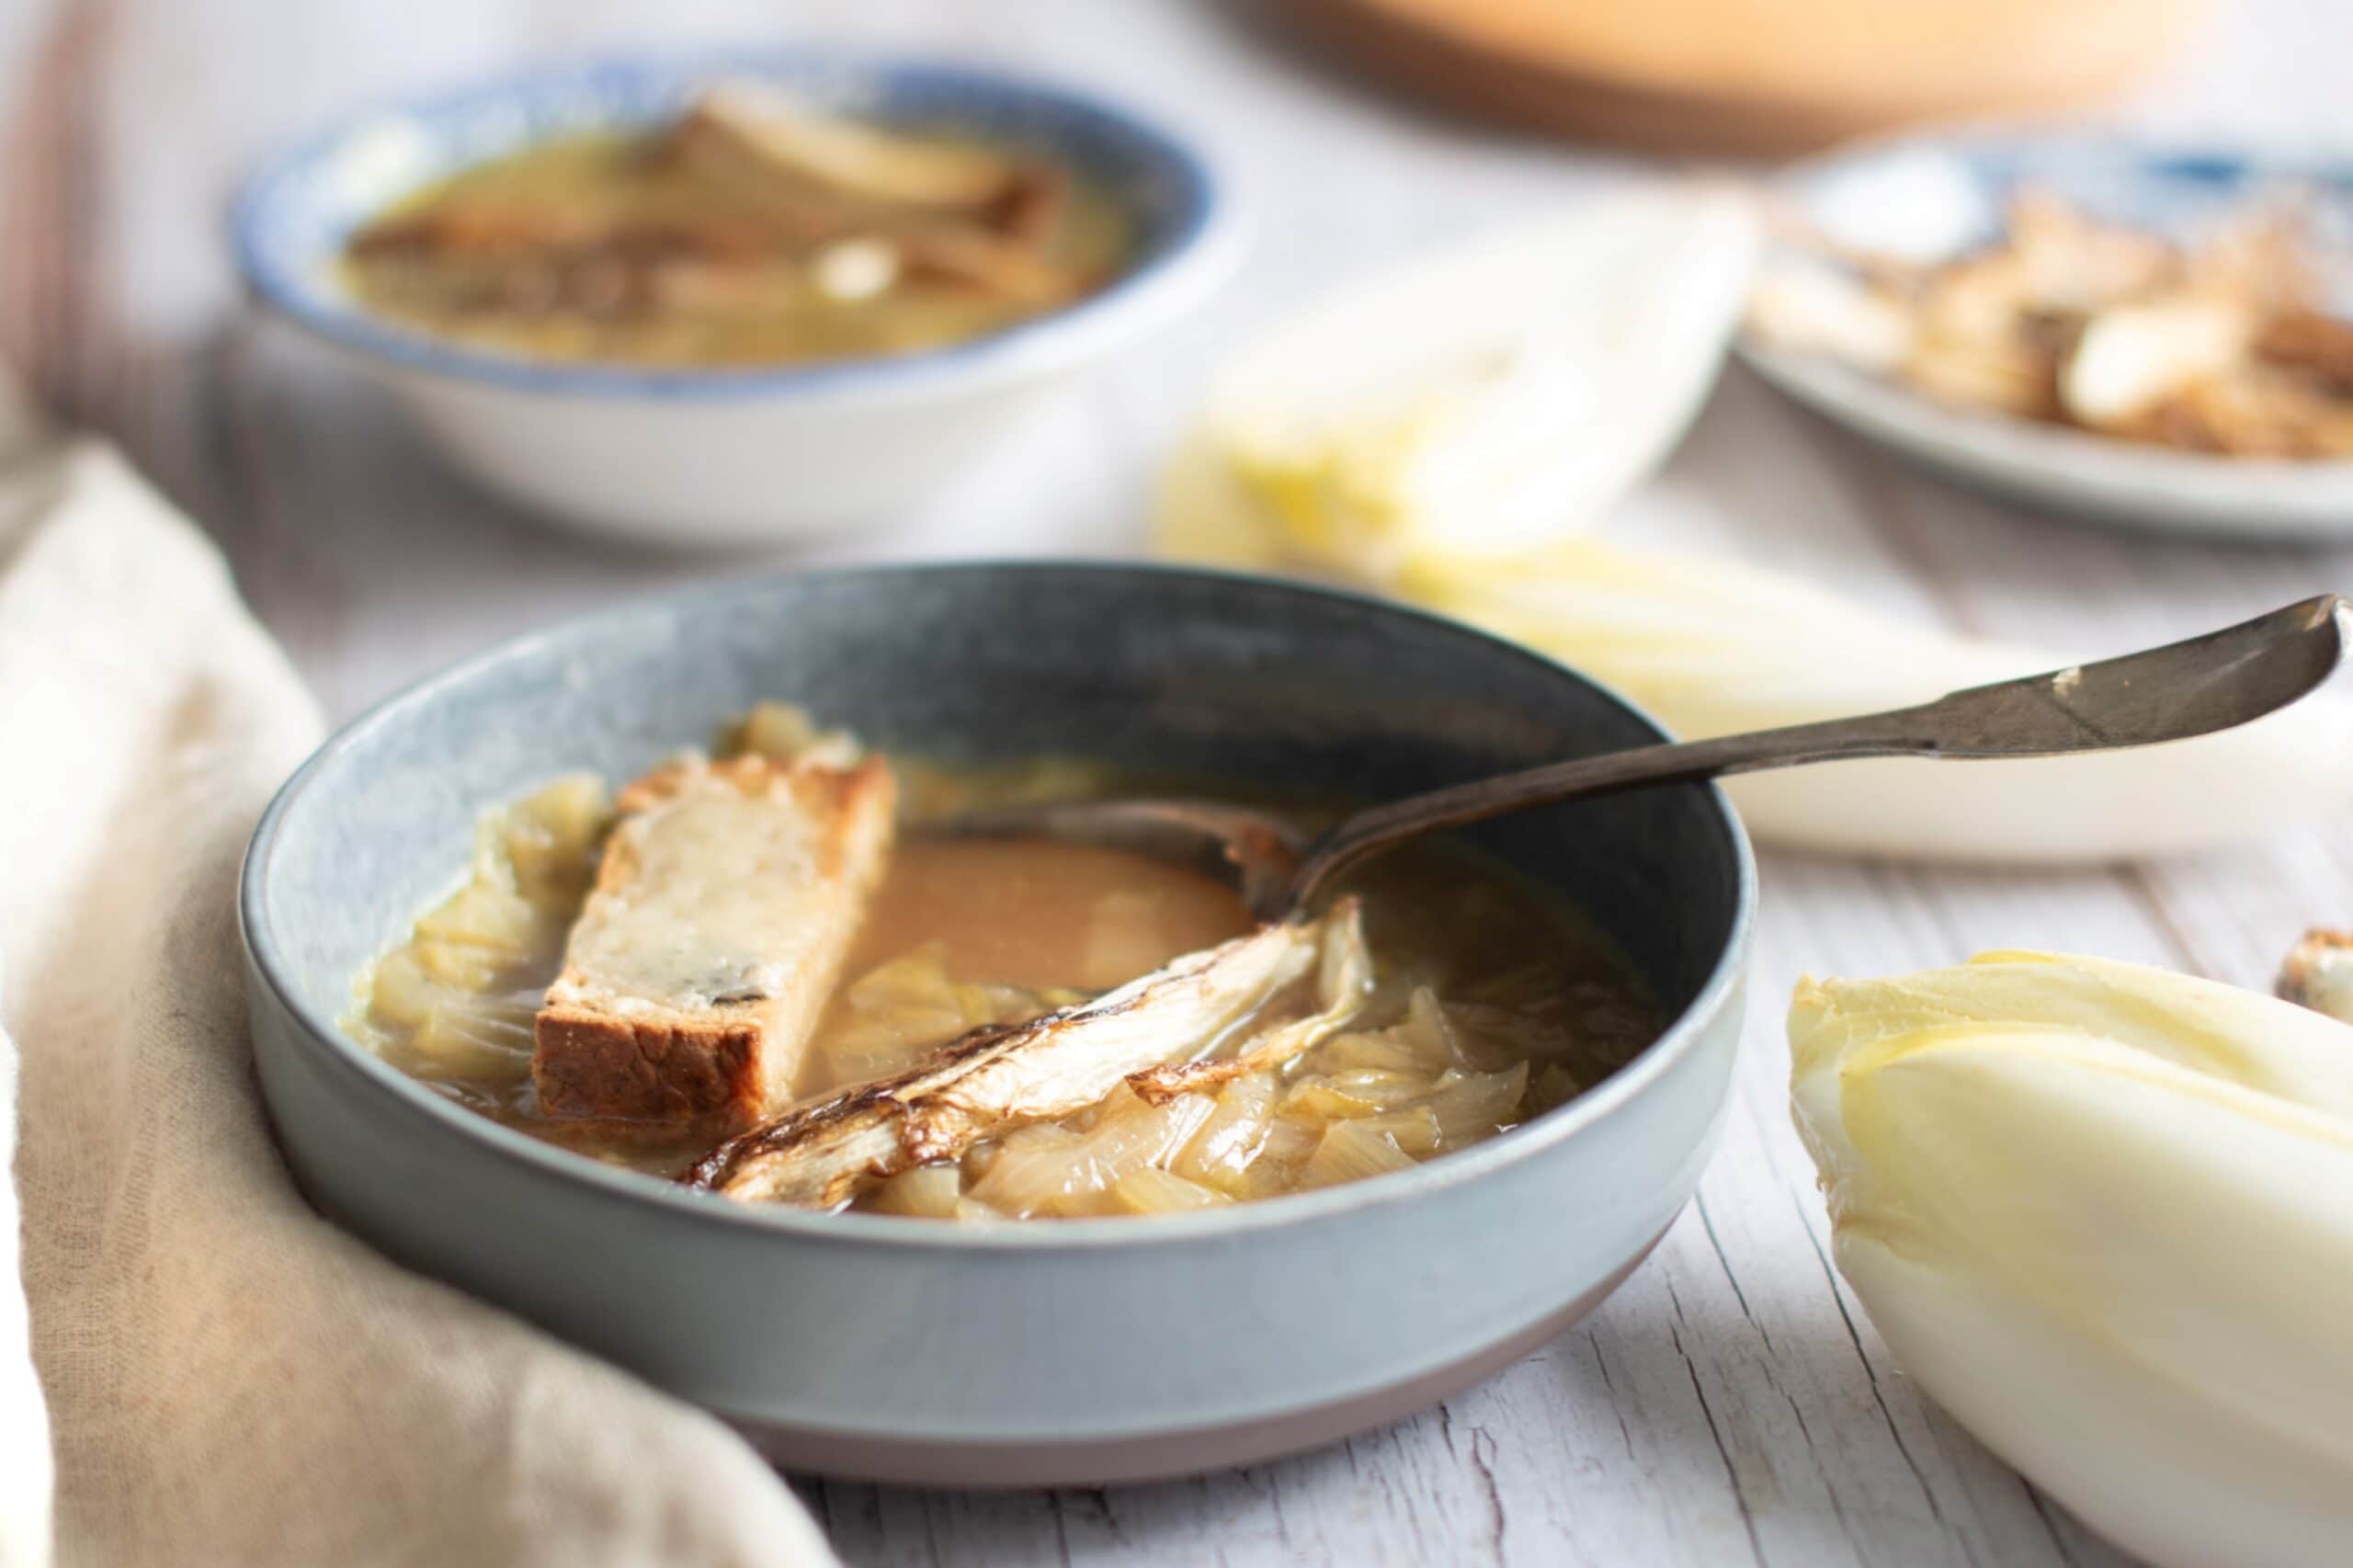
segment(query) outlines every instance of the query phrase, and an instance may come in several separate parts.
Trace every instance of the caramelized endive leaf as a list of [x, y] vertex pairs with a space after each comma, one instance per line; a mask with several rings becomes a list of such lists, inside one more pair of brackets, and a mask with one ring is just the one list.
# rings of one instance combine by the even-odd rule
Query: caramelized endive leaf
[[841, 1203], [872, 1182], [921, 1164], [949, 1158], [1004, 1129], [1065, 1115], [1097, 1103], [1133, 1073], [1197, 1056], [1314, 966], [1324, 946], [1326, 920], [1279, 924], [1188, 957], [1092, 1002], [1018, 1025], [985, 1028], [956, 1042], [922, 1066], [791, 1110], [721, 1145], [692, 1175], [693, 1183], [740, 1199], [827, 1207]]

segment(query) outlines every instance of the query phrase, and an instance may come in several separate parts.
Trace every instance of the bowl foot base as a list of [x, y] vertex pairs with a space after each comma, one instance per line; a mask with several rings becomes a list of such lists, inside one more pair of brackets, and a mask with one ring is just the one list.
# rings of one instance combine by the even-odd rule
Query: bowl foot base
[[890, 1483], [966, 1488], [1091, 1486], [1163, 1480], [1240, 1467], [1324, 1446], [1356, 1433], [1397, 1422], [1495, 1374], [1563, 1332], [1596, 1307], [1643, 1261], [1664, 1234], [1663, 1230], [1609, 1277], [1561, 1309], [1479, 1352], [1398, 1382], [1336, 1402], [1235, 1423], [1131, 1437], [964, 1442], [882, 1437], [723, 1416], [779, 1469]]

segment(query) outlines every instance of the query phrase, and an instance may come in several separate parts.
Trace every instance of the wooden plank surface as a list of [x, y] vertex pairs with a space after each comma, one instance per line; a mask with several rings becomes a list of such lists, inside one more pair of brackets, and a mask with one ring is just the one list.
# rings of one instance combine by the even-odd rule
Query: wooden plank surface
[[[237, 171], [263, 144], [352, 99], [517, 59], [604, 45], [815, 33], [1015, 62], [1135, 98], [1220, 145], [1256, 207], [1259, 241], [1241, 280], [1190, 323], [1093, 378], [920, 514], [795, 559], [1134, 552], [1152, 473], [1221, 348], [1343, 270], [1622, 176], [1625, 161], [1475, 131], [1393, 106], [1265, 47], [1224, 8], [1178, 0], [889, 0], [889, 4], [425, 2], [381, 7], [283, 0], [22, 0], [0, 20], [0, 349], [60, 412], [110, 433], [224, 543], [249, 597], [337, 719], [423, 671], [517, 630], [677, 581], [774, 565], [585, 545], [544, 530], [444, 473], [383, 404], [313, 346], [238, 309], [218, 242], [218, 209]], [[1983, 946], [2048, 945], [2155, 961], [2259, 985], [2301, 926], [2353, 913], [2353, 819], [2345, 815], [2249, 851], [2158, 867], [2010, 876], [1768, 856], [1747, 1043], [1727, 1135], [1698, 1199], [1649, 1263], [1590, 1320], [1486, 1385], [1410, 1421], [1311, 1457], [1162, 1486], [985, 1495], [801, 1483], [846, 1558], [857, 1563], [1540, 1563], [2097, 1565], [2121, 1561], [1918, 1397], [1833, 1272], [1811, 1168], [1789, 1127], [1779, 1009], [1801, 971], [1879, 972], [1951, 961]], [[1790, 563], [1918, 615], [2074, 653], [2124, 648], [2353, 582], [2346, 553], [2156, 542], [2073, 528], [1921, 482], [1734, 373], [1670, 470], [1615, 526]], [[2196, 134], [2353, 145], [2341, 12], [2327, 0], [2274, 0], [2231, 8], [2181, 69], [2128, 113], [2137, 123]]]

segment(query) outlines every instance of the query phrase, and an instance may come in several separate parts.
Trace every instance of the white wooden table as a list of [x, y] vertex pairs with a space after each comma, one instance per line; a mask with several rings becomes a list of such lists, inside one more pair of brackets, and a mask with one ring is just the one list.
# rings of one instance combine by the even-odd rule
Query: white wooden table
[[[1100, 375], [925, 512], [807, 558], [1135, 552], [1153, 470], [1222, 347], [1343, 270], [1623, 173], [1628, 163], [1454, 126], [1390, 104], [1263, 46], [1225, 10], [1177, 0], [909, 0], [322, 4], [308, 0], [19, 0], [0, 7], [0, 66], [13, 66], [0, 131], [0, 347], [59, 410], [110, 432], [223, 542], [253, 602], [339, 719], [402, 681], [509, 632], [687, 578], [767, 565], [591, 547], [540, 529], [442, 472], [383, 406], [312, 347], [235, 309], [218, 240], [220, 199], [257, 146], [355, 98], [532, 55], [609, 44], [818, 32], [1020, 63], [1136, 99], [1221, 143], [1254, 198], [1260, 238], [1242, 278], [1202, 314]], [[1495, 1380], [1407, 1423], [1303, 1459], [1177, 1483], [1107, 1491], [982, 1495], [811, 1482], [801, 1488], [848, 1560], [862, 1563], [1466, 1563], [2096, 1564], [2120, 1561], [1915, 1394], [1831, 1269], [1813, 1173], [1788, 1124], [1779, 1010], [1800, 971], [1878, 972], [1953, 961], [1984, 946], [2047, 945], [2146, 960], [2261, 986], [2302, 924], [2353, 914], [2353, 813], [2230, 858], [2053, 876], [1972, 874], [1768, 857], [1745, 1056], [1727, 1137], [1695, 1203], [1653, 1257], [1593, 1318]], [[2353, 581], [2344, 554], [2167, 544], [2083, 530], [1933, 487], [1735, 377], [1629, 525], [1786, 562], [1964, 627], [2086, 653], [2160, 640]], [[2344, 147], [2353, 142], [2353, 20], [2330, 0], [2243, 6], [2125, 119], [2174, 131]]]

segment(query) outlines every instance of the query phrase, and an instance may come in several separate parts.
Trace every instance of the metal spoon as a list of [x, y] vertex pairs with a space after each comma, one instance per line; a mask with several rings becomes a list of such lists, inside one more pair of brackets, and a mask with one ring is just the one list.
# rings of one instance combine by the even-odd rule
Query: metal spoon
[[1888, 756], [1986, 758], [2045, 756], [2161, 744], [2235, 727], [2302, 699], [2336, 671], [2345, 649], [2347, 599], [2325, 594], [2221, 631], [2142, 653], [1959, 691], [1918, 707], [1686, 743], [1663, 744], [1574, 759], [1437, 790], [1355, 812], [1313, 840], [1260, 811], [1217, 802], [1173, 800], [1087, 801], [1011, 808], [949, 819], [934, 830], [966, 835], [1045, 837], [1120, 847], [1190, 865], [1237, 884], [1255, 918], [1272, 922], [1310, 904], [1339, 874], [1409, 838], [1519, 811], [1633, 788], [1826, 761]]

